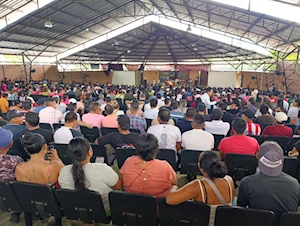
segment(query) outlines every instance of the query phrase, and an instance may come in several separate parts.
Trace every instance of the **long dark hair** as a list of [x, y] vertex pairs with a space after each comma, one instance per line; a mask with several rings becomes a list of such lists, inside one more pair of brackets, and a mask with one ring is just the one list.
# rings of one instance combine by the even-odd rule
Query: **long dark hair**
[[73, 139], [69, 142], [68, 148], [68, 152], [70, 155], [71, 160], [73, 164], [72, 168], [72, 172], [74, 181], [75, 189], [82, 191], [82, 190], [86, 190], [86, 182], [88, 182], [86, 178], [82, 167], [81, 162], [85, 160], [88, 152], [91, 148], [89, 143], [88, 140], [82, 137], [77, 137]]
[[212, 151], [208, 151], [202, 153], [199, 158], [200, 168], [204, 170], [208, 175], [210, 179], [219, 178], [223, 178], [227, 173], [227, 168], [224, 162], [222, 162], [220, 158], [217, 154]]

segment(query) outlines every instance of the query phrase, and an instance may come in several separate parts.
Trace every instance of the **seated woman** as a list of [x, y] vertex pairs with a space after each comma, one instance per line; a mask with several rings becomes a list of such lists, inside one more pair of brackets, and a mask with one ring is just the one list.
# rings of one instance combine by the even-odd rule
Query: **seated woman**
[[230, 205], [233, 200], [235, 192], [233, 180], [230, 176], [226, 176], [227, 170], [225, 163], [221, 162], [220, 157], [216, 153], [212, 152], [203, 152], [200, 156], [198, 166], [200, 170], [204, 177], [200, 180], [195, 180], [189, 183], [180, 189], [173, 188], [169, 193], [166, 198], [166, 202], [171, 205], [176, 205], [192, 199], [197, 202], [202, 202], [211, 205], [210, 226], [214, 225], [214, 220], [216, 207], [220, 205]]
[[[18, 164], [16, 168], [15, 175], [17, 181], [27, 182], [45, 185], [51, 185], [57, 183], [60, 170], [64, 165], [59, 158], [55, 149], [48, 150], [48, 147], [45, 139], [42, 135], [34, 133], [29, 133], [29, 132], [21, 137], [21, 142], [25, 149], [30, 155], [29, 161]], [[47, 157], [48, 160], [46, 160], [46, 155]]]
[[170, 164], [166, 161], [155, 159], [156, 155], [159, 150], [158, 140], [154, 135], [150, 134], [143, 134], [137, 142], [136, 147], [137, 152], [137, 156], [133, 156], [128, 158], [123, 165], [119, 173], [121, 173], [125, 191], [131, 193], [152, 195], [158, 197], [165, 197], [173, 185], [177, 184], [176, 174]]
[[75, 189], [80, 191], [85, 190], [90, 190], [98, 192], [101, 196], [106, 213], [109, 217], [110, 213], [109, 202], [108, 197], [108, 193], [113, 190], [122, 190], [122, 182], [119, 177], [117, 173], [110, 167], [105, 164], [101, 163], [90, 163], [90, 160], [93, 155], [93, 151], [87, 139], [80, 137], [76, 137], [70, 141], [68, 148], [68, 152], [70, 156], [71, 160], [73, 164], [65, 166], [61, 171], [58, 180], [61, 188], [66, 189], [74, 190]]

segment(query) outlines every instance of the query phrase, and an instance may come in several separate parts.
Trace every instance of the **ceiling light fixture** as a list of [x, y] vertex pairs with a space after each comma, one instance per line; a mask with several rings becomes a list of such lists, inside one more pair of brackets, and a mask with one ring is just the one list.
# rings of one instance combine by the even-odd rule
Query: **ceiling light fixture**
[[86, 28], [87, 33], [89, 30], [89, 28]]
[[127, 50], [127, 53], [131, 53], [131, 50]]
[[192, 29], [189, 23], [187, 30], [187, 32], [193, 31], [192, 30]]
[[166, 54], [169, 56], [172, 54], [169, 52]]
[[52, 22], [51, 22], [50, 18], [47, 18], [44, 24], [44, 27], [47, 28], [52, 28], [53, 26]]
[[194, 47], [194, 51], [197, 51], [199, 49], [195, 48]]

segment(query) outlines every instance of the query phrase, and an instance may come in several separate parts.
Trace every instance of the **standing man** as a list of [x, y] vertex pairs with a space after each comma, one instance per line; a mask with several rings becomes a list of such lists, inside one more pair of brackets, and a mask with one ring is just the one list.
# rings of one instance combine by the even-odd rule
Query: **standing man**
[[201, 96], [202, 102], [206, 105], [207, 109], [211, 109], [211, 106], [215, 105], [218, 102], [214, 101], [211, 102], [210, 99], [212, 97], [213, 91], [211, 87], [207, 87], [206, 92], [206, 93]]

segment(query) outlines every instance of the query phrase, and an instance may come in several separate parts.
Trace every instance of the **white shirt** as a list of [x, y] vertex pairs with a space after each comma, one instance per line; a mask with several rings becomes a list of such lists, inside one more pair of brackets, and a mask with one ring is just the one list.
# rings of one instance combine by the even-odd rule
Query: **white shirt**
[[171, 149], [177, 151], [176, 144], [179, 142], [181, 142], [181, 133], [178, 127], [172, 125], [166, 124], [160, 124], [152, 126], [148, 129], [147, 133], [153, 134], [158, 140], [159, 142], [159, 148], [162, 149]]
[[47, 107], [43, 109], [39, 112], [40, 123], [50, 123], [48, 124], [53, 125], [55, 123], [60, 123], [60, 122], [63, 118], [63, 117], [62, 113], [58, 110], [53, 108], [54, 107]]
[[209, 95], [206, 93], [202, 95], [201, 98], [202, 102], [206, 105], [207, 108], [210, 108], [211, 105], [214, 105], [218, 102], [215, 101], [211, 102], [210, 99]]
[[147, 119], [156, 119], [158, 115], [159, 110], [157, 109], [159, 108], [151, 109], [152, 108], [145, 110], [144, 113], [144, 118]]
[[300, 108], [292, 106], [292, 108], [291, 106], [287, 114], [287, 115], [290, 119], [294, 118], [298, 118], [298, 113]]
[[220, 120], [214, 120], [210, 122], [205, 122], [205, 131], [206, 131], [212, 134], [217, 135], [222, 135], [226, 136], [230, 128], [230, 124], [228, 122], [224, 122]]
[[[260, 110], [260, 109], [258, 109], [255, 114], [254, 117], [256, 118], [263, 115], [261, 113]], [[270, 115], [273, 115], [273, 112], [271, 108], [269, 108], [268, 111]]]
[[56, 130], [53, 136], [54, 142], [57, 144], [69, 144], [71, 140], [75, 137], [77, 137], [84, 136], [81, 133], [73, 129], [66, 127], [62, 126], [62, 127]]
[[101, 110], [104, 111], [105, 111], [105, 108], [107, 104], [105, 103], [106, 104], [102, 104], [100, 107]]
[[182, 142], [181, 146], [187, 150], [205, 151], [209, 151], [213, 149], [214, 147], [214, 139], [213, 135], [206, 131], [205, 131], [198, 129], [194, 129], [183, 133], [182, 136]]
[[[83, 169], [86, 179], [86, 188], [89, 190], [98, 192], [101, 196], [105, 211], [109, 211], [109, 203], [108, 194], [113, 190], [112, 187], [115, 186], [118, 181], [119, 177], [117, 173], [110, 167], [105, 164], [101, 163], [88, 163], [83, 165]], [[58, 180], [61, 188], [66, 189], [74, 190], [75, 189], [73, 176], [72, 171], [72, 165], [67, 165], [61, 169]]]
[[159, 99], [156, 100], [158, 101], [157, 108], [159, 109], [161, 107], [165, 106], [165, 104], [163, 100]]
[[114, 114], [118, 116], [123, 115], [124, 115], [124, 111], [118, 110], [114, 110]]

